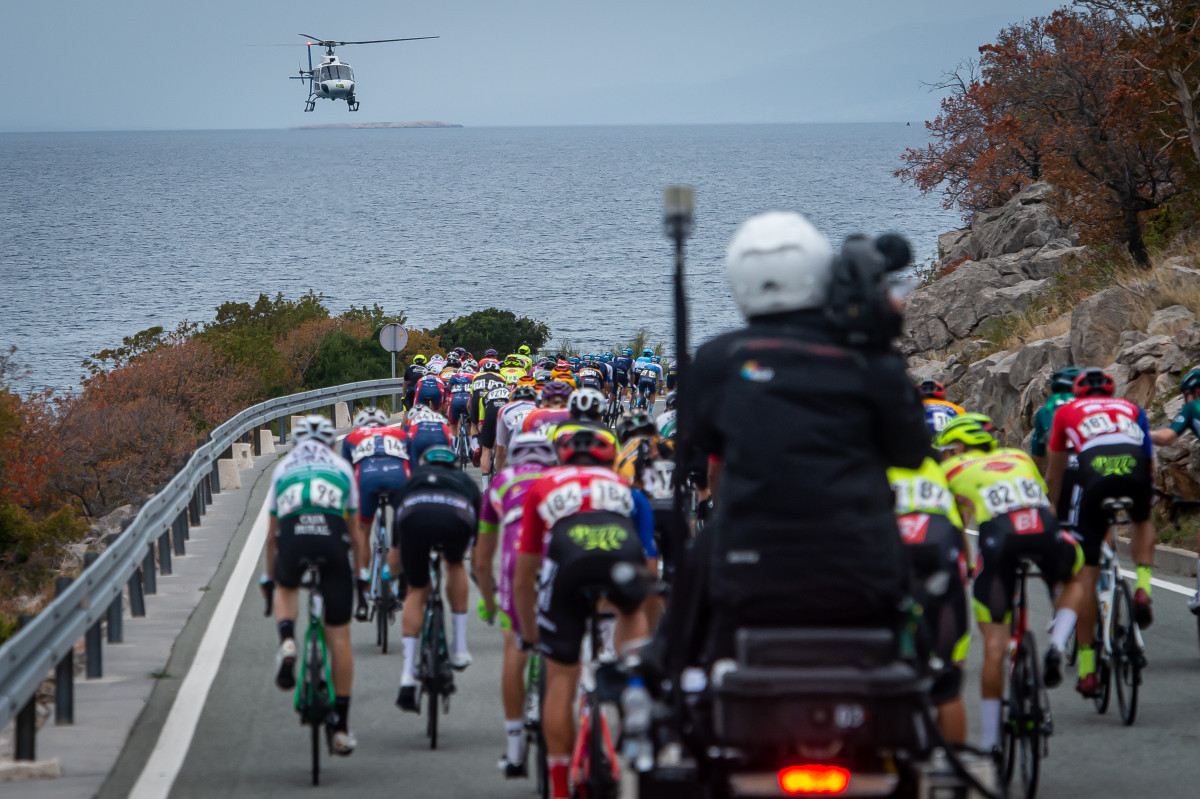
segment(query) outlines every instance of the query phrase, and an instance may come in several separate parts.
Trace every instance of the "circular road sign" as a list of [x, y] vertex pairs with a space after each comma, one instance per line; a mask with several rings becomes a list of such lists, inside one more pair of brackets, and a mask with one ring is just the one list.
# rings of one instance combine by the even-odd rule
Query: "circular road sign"
[[402, 351], [407, 344], [408, 336], [407, 331], [399, 324], [391, 323], [384, 326], [380, 332], [380, 342], [385, 350], [393, 353]]

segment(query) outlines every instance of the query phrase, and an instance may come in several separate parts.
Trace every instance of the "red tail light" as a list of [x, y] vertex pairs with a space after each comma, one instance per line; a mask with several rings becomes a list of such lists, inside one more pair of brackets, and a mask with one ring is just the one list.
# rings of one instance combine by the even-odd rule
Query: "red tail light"
[[809, 764], [784, 768], [778, 774], [779, 785], [784, 792], [795, 795], [830, 795], [841, 794], [847, 789], [851, 775], [848, 770], [840, 767]]

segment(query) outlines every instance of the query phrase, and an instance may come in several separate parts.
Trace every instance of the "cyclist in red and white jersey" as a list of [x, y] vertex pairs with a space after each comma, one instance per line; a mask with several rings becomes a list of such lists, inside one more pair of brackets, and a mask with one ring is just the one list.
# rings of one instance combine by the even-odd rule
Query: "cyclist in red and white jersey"
[[496, 471], [503, 469], [507, 461], [507, 448], [511, 439], [521, 432], [524, 420], [537, 408], [537, 392], [535, 387], [530, 385], [517, 385], [511, 392], [509, 402], [498, 411], [496, 430]]
[[1076, 398], [1055, 411], [1049, 442], [1048, 485], [1052, 501], [1058, 502], [1068, 458], [1068, 443], [1078, 455], [1079, 469], [1071, 504], [1086, 563], [1079, 576], [1089, 601], [1084, 603], [1077, 626], [1079, 679], [1077, 690], [1089, 697], [1099, 692], [1093, 645], [1097, 607], [1094, 598], [1098, 578], [1101, 545], [1107, 534], [1107, 515], [1101, 505], [1106, 498], [1129, 497], [1133, 503], [1129, 513], [1133, 522], [1132, 556], [1138, 567], [1133, 611], [1141, 628], [1149, 627], [1153, 619], [1150, 595], [1155, 532], [1150, 516], [1153, 494], [1153, 453], [1146, 413], [1132, 401], [1112, 396], [1116, 387], [1112, 377], [1101, 369], [1091, 368], [1078, 375], [1072, 387]]

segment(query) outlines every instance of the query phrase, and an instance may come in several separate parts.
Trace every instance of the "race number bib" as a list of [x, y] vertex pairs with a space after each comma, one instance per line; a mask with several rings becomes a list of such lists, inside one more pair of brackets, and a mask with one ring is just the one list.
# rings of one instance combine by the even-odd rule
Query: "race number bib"
[[[352, 452], [351, 462], [356, 464], [362, 460], [380, 454], [390, 457], [408, 459], [407, 445], [400, 439], [390, 436], [372, 436], [359, 443]], [[382, 441], [382, 446], [377, 442]]]
[[283, 491], [279, 493], [276, 500], [277, 510], [277, 516], [281, 518], [289, 516], [301, 507], [303, 503], [303, 483], [293, 483]]
[[651, 471], [645, 478], [646, 492], [652, 499], [666, 499], [671, 497], [673, 490], [673, 480], [675, 465], [674, 461], [662, 460], [656, 460]]
[[559, 520], [565, 517], [579, 512], [582, 506], [582, 488], [578, 482], [570, 482], [550, 492], [539, 506], [539, 513], [548, 526], [552, 526]]
[[948, 515], [953, 507], [953, 498], [950, 491], [944, 486], [924, 478], [917, 477], [909, 481], [900, 481], [893, 486], [896, 497], [896, 514], [902, 514], [917, 510], [929, 510], [936, 509]]
[[487, 394], [486, 399], [487, 401], [506, 400], [509, 398], [509, 389], [501, 387], [503, 388], [499, 388], [493, 389]]
[[336, 509], [342, 507], [344, 493], [341, 488], [326, 480], [318, 477], [309, 482], [309, 504], [314, 507]]
[[633, 502], [630, 488], [622, 483], [606, 480], [593, 480], [590, 485], [590, 494], [591, 506], [593, 510], [604, 510], [617, 513], [626, 516], [632, 515], [633, 507]]
[[998, 516], [1016, 510], [1048, 506], [1048, 501], [1040, 483], [1036, 478], [1026, 477], [1007, 481], [1002, 481], [989, 486], [982, 494], [986, 508], [991, 516]]
[[515, 434], [520, 432], [526, 418], [531, 414], [534, 409], [533, 407], [527, 407], [509, 413], [504, 417], [506, 425], [510, 433]]

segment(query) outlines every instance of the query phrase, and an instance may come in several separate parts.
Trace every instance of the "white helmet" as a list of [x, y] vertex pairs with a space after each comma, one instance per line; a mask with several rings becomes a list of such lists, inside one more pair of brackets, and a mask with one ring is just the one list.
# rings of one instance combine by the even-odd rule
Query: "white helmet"
[[557, 456], [553, 446], [542, 432], [531, 432], [517, 434], [511, 440], [507, 448], [507, 462], [514, 465], [528, 463], [535, 463], [548, 466], [557, 465]]
[[567, 407], [572, 417], [577, 418], [588, 418], [599, 419], [607, 409], [607, 401], [602, 392], [593, 388], [582, 388], [572, 392], [569, 397]]
[[829, 240], [806, 219], [795, 212], [768, 212], [751, 217], [739, 227], [728, 248], [726, 258], [727, 272], [732, 294], [742, 314], [747, 318], [768, 314], [819, 307], [824, 303], [829, 285], [834, 253]]
[[353, 421], [353, 427], [357, 428], [367, 426], [377, 427], [386, 425], [388, 420], [387, 414], [374, 407], [368, 407], [359, 411], [356, 415]]
[[327, 418], [318, 414], [312, 414], [304, 417], [294, 424], [292, 432], [294, 441], [298, 444], [310, 439], [318, 441], [327, 446], [332, 446], [335, 438], [335, 429]]

